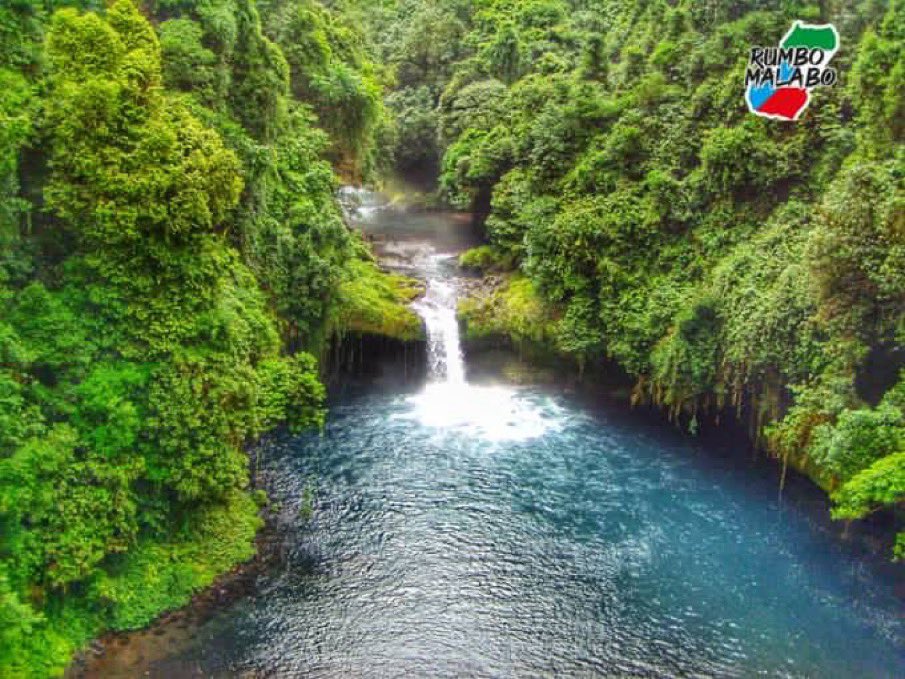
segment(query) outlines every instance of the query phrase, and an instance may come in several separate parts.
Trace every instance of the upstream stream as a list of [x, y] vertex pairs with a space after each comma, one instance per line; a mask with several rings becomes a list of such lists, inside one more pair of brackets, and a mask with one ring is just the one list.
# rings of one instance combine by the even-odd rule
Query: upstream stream
[[429, 343], [428, 383], [402, 387], [347, 390], [332, 404], [326, 433], [278, 438], [261, 445], [261, 473], [284, 516], [279, 563], [257, 575], [250, 592], [168, 638], [167, 646], [152, 641], [166, 630], [110, 650], [94, 676], [211, 677], [536, 677], [540, 676], [905, 677], [905, 627], [896, 576], [826, 527], [826, 500], [807, 483], [794, 480], [780, 498], [774, 466], [750, 460], [746, 442], [707, 443], [685, 436], [656, 419], [606, 401], [592, 405], [560, 390], [510, 386], [470, 372], [463, 358], [455, 312], [458, 287], [454, 253], [468, 244], [467, 221], [459, 215], [409, 212], [385, 205], [372, 194], [357, 193], [353, 221], [374, 239], [384, 263], [424, 279], [427, 293], [413, 306], [425, 321]]

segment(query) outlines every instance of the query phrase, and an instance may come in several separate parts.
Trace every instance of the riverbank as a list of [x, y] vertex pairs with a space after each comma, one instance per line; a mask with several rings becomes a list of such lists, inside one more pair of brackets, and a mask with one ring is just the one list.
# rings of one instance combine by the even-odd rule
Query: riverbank
[[277, 554], [272, 544], [278, 532], [276, 524], [265, 519], [265, 523], [255, 542], [256, 552], [252, 560], [237, 565], [230, 571], [221, 575], [208, 587], [196, 593], [183, 607], [165, 612], [147, 626], [138, 630], [108, 632], [96, 639], [74, 657], [64, 675], [65, 679], [126, 679], [145, 675], [149, 665], [171, 654], [190, 638], [194, 630], [221, 611], [254, 591], [257, 577], [275, 562]]

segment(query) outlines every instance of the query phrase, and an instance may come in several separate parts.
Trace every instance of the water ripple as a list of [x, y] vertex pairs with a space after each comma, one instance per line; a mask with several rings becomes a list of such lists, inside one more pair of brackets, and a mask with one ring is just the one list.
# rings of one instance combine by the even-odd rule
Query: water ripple
[[[293, 509], [316, 478], [313, 520], [292, 529], [286, 567], [264, 578], [255, 597], [234, 606], [198, 633], [198, 643], [180, 658], [211, 675], [355, 677], [715, 676], [896, 677], [904, 671], [902, 610], [888, 583], [838, 550], [801, 515], [770, 502], [776, 491], [742, 469], [716, 464], [700, 450], [678, 438], [657, 435], [615, 415], [596, 420], [567, 405], [529, 391], [489, 391], [450, 417], [462, 425], [438, 427], [420, 397], [371, 396], [336, 408], [324, 436], [309, 435], [272, 444], [263, 459], [276, 500]], [[499, 430], [482, 426], [484, 409], [471, 406], [490, 394], [522, 419]]]

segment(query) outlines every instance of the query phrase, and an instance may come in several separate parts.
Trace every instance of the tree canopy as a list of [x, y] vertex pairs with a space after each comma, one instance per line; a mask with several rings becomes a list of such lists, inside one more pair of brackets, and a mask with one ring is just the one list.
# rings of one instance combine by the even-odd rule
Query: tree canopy
[[[253, 0], [179, 0], [94, 2], [18, 0], [0, 9], [0, 367], [0, 677], [59, 675], [74, 651], [103, 629], [140, 627], [252, 553], [258, 524], [258, 497], [250, 493], [246, 444], [279, 425], [301, 428], [322, 426], [325, 394], [317, 359], [332, 334], [365, 318], [376, 328], [413, 335], [408, 316], [399, 321], [404, 285], [382, 275], [345, 225], [335, 198], [334, 164], [350, 176], [372, 171], [377, 158], [375, 140], [383, 120], [381, 73], [362, 49], [363, 34], [333, 8], [303, 0], [259, 4], [266, 21]], [[349, 296], [348, 280], [361, 277], [363, 267], [373, 284], [389, 286], [380, 300]], [[384, 323], [381, 314], [392, 315], [402, 329]]]

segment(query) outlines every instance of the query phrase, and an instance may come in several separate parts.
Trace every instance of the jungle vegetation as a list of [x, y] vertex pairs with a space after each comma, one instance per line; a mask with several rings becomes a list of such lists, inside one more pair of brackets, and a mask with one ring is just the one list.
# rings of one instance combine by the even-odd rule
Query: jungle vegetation
[[382, 99], [383, 73], [365, 52], [363, 33], [327, 5], [305, 0], [155, 0], [138, 4], [130, 0], [13, 0], [0, 5], [0, 677], [59, 675], [75, 651], [103, 630], [141, 627], [253, 553], [262, 496], [250, 491], [246, 445], [275, 426], [320, 427], [324, 416], [324, 393], [318, 362], [332, 336], [359, 329], [414, 335], [420, 330], [406, 304], [411, 284], [380, 272], [363, 243], [345, 226], [335, 198], [337, 168], [351, 180], [373, 171], [377, 156], [375, 140], [386, 118]]

